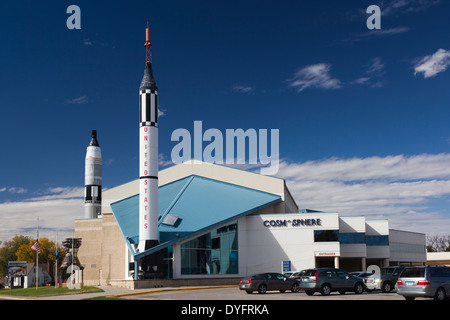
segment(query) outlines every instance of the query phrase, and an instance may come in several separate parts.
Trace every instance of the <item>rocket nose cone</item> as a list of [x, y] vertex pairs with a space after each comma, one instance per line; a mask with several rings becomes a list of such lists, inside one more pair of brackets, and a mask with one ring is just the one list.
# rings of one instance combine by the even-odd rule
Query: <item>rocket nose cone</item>
[[156, 82], [153, 76], [152, 65], [151, 63], [147, 63], [144, 71], [144, 75], [140, 86], [140, 89], [146, 89], [144, 88], [151, 89], [155, 89], [157, 90]]
[[99, 146], [99, 144], [97, 140], [97, 134], [96, 130], [92, 130], [92, 134], [90, 144], [89, 142], [89, 146]]

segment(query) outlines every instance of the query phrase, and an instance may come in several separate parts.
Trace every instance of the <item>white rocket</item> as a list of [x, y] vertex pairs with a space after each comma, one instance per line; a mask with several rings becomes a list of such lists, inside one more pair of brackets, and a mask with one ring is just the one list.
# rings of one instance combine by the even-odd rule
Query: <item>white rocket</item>
[[92, 130], [92, 135], [91, 140], [87, 148], [85, 163], [85, 218], [89, 219], [93, 219], [101, 215], [101, 196], [102, 174], [102, 161], [101, 150], [97, 140], [97, 135], [96, 130]]
[[150, 30], [147, 26], [146, 33], [146, 40], [145, 45], [147, 49], [147, 56], [144, 74], [139, 90], [140, 106], [140, 144], [139, 159], [140, 182], [139, 205], [139, 252], [143, 252], [159, 243], [158, 221], [158, 109], [157, 105], [158, 91], [153, 75], [152, 68], [150, 34]]

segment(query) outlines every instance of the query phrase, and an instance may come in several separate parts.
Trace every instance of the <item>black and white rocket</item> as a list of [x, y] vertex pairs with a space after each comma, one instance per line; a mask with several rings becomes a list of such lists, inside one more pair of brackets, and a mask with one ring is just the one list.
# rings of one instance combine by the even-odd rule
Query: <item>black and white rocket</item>
[[97, 134], [96, 130], [92, 130], [92, 134], [90, 142], [87, 148], [85, 163], [85, 218], [90, 219], [98, 218], [101, 213], [101, 204], [102, 166], [102, 161], [101, 150], [97, 138]]
[[140, 124], [139, 132], [140, 142], [139, 160], [140, 182], [139, 205], [139, 252], [143, 252], [159, 243], [158, 221], [158, 106], [157, 102], [158, 96], [158, 89], [153, 76], [151, 56], [150, 29], [147, 26], [146, 33], [146, 40], [145, 45], [147, 52], [144, 74], [139, 90]]

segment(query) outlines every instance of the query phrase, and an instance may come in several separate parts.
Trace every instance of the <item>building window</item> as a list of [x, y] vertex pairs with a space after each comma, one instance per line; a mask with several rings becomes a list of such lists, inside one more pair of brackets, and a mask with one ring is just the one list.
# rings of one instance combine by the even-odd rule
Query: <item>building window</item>
[[314, 242], [335, 242], [339, 241], [339, 231], [337, 230], [314, 230]]
[[238, 274], [238, 246], [237, 223], [233, 223], [217, 229], [211, 232], [184, 243], [181, 246], [181, 273], [186, 275], [197, 274]]
[[364, 244], [365, 242], [365, 233], [340, 233], [339, 236], [339, 240], [340, 244]]
[[424, 245], [411, 244], [401, 243], [391, 243], [389, 244], [390, 248], [390, 252], [397, 252], [416, 253], [425, 253], [426, 249]]
[[388, 246], [389, 244], [389, 240], [388, 235], [366, 235], [366, 246]]

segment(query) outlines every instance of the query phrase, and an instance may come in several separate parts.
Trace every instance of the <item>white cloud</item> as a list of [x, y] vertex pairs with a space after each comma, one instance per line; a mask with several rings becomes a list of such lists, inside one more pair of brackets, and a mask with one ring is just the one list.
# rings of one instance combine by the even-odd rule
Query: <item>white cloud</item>
[[415, 66], [414, 71], [414, 76], [418, 73], [423, 73], [424, 78], [428, 78], [436, 76], [439, 72], [444, 72], [450, 64], [450, 50], [439, 49], [436, 53], [426, 56], [418, 61]]
[[[284, 179], [299, 207], [339, 213], [343, 216], [362, 215], [370, 219], [389, 219], [390, 228], [432, 234], [449, 234], [450, 224], [450, 159], [449, 152], [440, 154], [396, 155], [381, 157], [377, 156], [364, 158], [331, 158], [297, 163], [285, 160], [280, 161], [277, 176]], [[74, 226], [74, 220], [84, 217], [83, 187], [58, 187], [47, 189], [38, 196], [20, 201], [0, 203], [0, 241], [10, 240], [16, 233], [35, 237], [36, 217], [39, 216], [41, 230], [40, 236], [55, 239], [57, 229], [59, 239], [70, 236]], [[247, 165], [246, 170], [261, 171], [259, 166]], [[160, 154], [159, 159], [160, 164], [169, 165], [168, 161]], [[445, 209], [441, 208], [434, 201], [447, 203]]]
[[[432, 234], [449, 234], [450, 226], [450, 209], [446, 214], [442, 213], [450, 207], [440, 208], [436, 202], [450, 202], [450, 154], [424, 154], [411, 156], [397, 155], [393, 156], [343, 159], [334, 158], [296, 163], [285, 160], [280, 161], [279, 170], [277, 176], [286, 180], [287, 185], [299, 207], [320, 210], [328, 212], [338, 212], [343, 216], [362, 215], [369, 219], [389, 219], [390, 228]], [[259, 168], [255, 167], [251, 169], [257, 172]]]
[[291, 87], [295, 87], [300, 92], [309, 87], [315, 88], [326, 89], [337, 89], [342, 87], [341, 81], [330, 76], [330, 71], [331, 65], [324, 63], [320, 63], [318, 64], [310, 65], [300, 69], [294, 75], [293, 79], [288, 80]]
[[23, 235], [32, 237], [36, 237], [37, 217], [39, 217], [39, 236], [55, 240], [57, 232], [59, 241], [70, 236], [74, 226], [74, 220], [83, 218], [84, 214], [84, 203], [83, 199], [84, 191], [84, 187], [58, 187], [56, 188], [49, 188], [41, 193], [39, 196], [18, 201], [0, 203], [0, 219], [2, 222], [0, 225], [0, 241], [5, 241], [10, 240], [16, 235]]
[[382, 1], [381, 6], [381, 14], [386, 16], [389, 15], [396, 15], [423, 11], [434, 5], [440, 3], [440, 0], [392, 0], [388, 2]]
[[253, 87], [249, 86], [245, 86], [237, 84], [235, 84], [234, 86], [233, 84], [232, 90], [236, 92], [243, 93], [248, 93], [253, 91], [254, 89]]
[[23, 188], [19, 187], [2, 187], [4, 188], [0, 188], [0, 192], [8, 192], [12, 194], [23, 194], [27, 192], [27, 190]]
[[345, 40], [338, 41], [338, 43], [345, 43], [343, 44], [351, 43], [360, 42], [358, 41], [366, 40], [383, 37], [395, 35], [403, 33], [410, 31], [410, 27], [400, 26], [399, 27], [387, 28], [369, 30], [369, 29], [363, 32], [353, 34], [349, 37], [344, 39]]
[[68, 100], [67, 99], [67, 104], [86, 104], [88, 101], [88, 97], [86, 96], [82, 96], [74, 99]]

